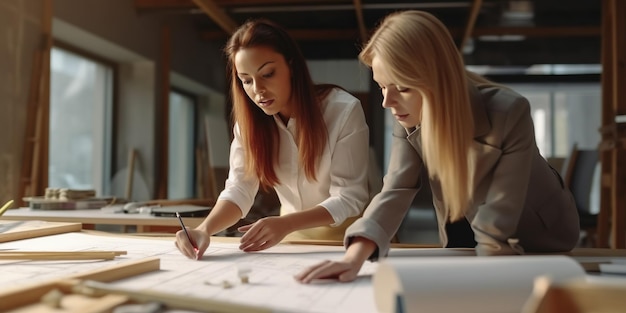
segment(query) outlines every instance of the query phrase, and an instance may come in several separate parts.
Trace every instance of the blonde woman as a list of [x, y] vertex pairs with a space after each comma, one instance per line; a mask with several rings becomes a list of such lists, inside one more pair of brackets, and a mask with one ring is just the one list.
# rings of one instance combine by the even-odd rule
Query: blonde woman
[[506, 255], [533, 252], [569, 251], [576, 245], [579, 235], [579, 220], [573, 197], [564, 185], [557, 171], [551, 168], [539, 153], [536, 144], [528, 100], [516, 93], [466, 71], [461, 57], [446, 27], [432, 15], [422, 11], [404, 11], [387, 16], [359, 55], [361, 61], [372, 68], [373, 78], [378, 84], [384, 98], [382, 106], [391, 111], [397, 121], [394, 127], [390, 161], [382, 190], [367, 207], [363, 216], [348, 228], [344, 242], [348, 249], [340, 262], [326, 261], [307, 269], [295, 277], [306, 284], [317, 278], [336, 278], [342, 281], [354, 280], [363, 262], [387, 256], [390, 240], [398, 228], [420, 186], [419, 172], [427, 168], [439, 229], [440, 239], [444, 247], [475, 247], [478, 255]]
[[230, 172], [224, 188], [207, 218], [196, 228], [189, 231], [189, 239], [183, 230], [177, 233], [176, 245], [183, 254], [192, 259], [200, 259], [210, 245], [210, 236], [236, 223], [249, 212], [259, 188], [274, 188], [281, 203], [281, 216], [265, 217], [252, 224], [239, 227], [238, 231], [245, 232], [241, 239], [240, 248], [244, 251], [259, 251], [273, 246], [285, 238], [342, 240], [346, 227], [358, 217], [369, 200], [367, 171], [362, 170], [368, 166], [369, 132], [360, 101], [340, 88], [329, 85], [313, 85], [306, 62], [295, 42], [284, 29], [269, 21], [260, 19], [245, 23], [232, 35], [225, 48], [231, 76], [231, 92], [235, 125], [234, 138], [230, 150]]

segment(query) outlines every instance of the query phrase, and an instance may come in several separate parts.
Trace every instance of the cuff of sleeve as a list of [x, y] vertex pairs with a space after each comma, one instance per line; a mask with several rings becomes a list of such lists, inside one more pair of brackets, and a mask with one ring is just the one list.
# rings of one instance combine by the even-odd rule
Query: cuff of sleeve
[[515, 238], [509, 238], [506, 243], [496, 244], [478, 243], [476, 247], [476, 254], [479, 256], [484, 256], [507, 255], [521, 255], [525, 254], [523, 247], [519, 244], [519, 240]]
[[354, 237], [363, 237], [368, 239], [374, 241], [378, 248], [374, 252], [367, 260], [376, 261], [382, 257], [386, 257], [389, 251], [390, 245], [390, 240], [385, 231], [380, 226], [380, 225], [368, 218], [360, 218], [351, 225], [346, 231], [344, 239], [344, 245], [347, 249]]
[[[241, 217], [242, 219], [246, 217], [249, 212], [251, 208], [253, 203], [252, 202], [248, 201], [241, 201], [241, 199], [238, 201], [236, 197], [230, 197], [232, 196], [222, 194], [218, 197], [218, 201], [223, 200], [225, 200], [233, 203], [238, 206], [241, 212]], [[245, 202], [249, 202], [251, 203], [243, 203]]]
[[334, 223], [328, 226], [335, 227], [342, 225], [348, 218], [358, 215], [361, 212], [354, 212], [348, 207], [339, 199], [328, 198], [319, 204], [321, 206], [325, 208], [333, 218]]

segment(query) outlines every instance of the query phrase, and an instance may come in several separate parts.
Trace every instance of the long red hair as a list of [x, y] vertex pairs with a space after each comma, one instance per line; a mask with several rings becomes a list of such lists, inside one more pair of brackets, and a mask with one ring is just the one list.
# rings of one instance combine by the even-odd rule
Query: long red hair
[[234, 60], [236, 53], [242, 49], [262, 46], [270, 48], [283, 56], [290, 68], [292, 91], [291, 97], [293, 106], [291, 116], [296, 122], [296, 129], [295, 140], [298, 147], [299, 159], [309, 180], [317, 180], [315, 173], [320, 158], [327, 144], [327, 130], [321, 107], [321, 101], [335, 85], [315, 85], [310, 76], [306, 61], [296, 43], [283, 28], [268, 20], [260, 19], [246, 22], [231, 36], [224, 50], [227, 57], [231, 84], [231, 94], [233, 105], [232, 116], [239, 128], [245, 153], [245, 164], [246, 174], [258, 176], [261, 187], [266, 188], [271, 187], [280, 183], [275, 171], [280, 150], [278, 128], [273, 117], [265, 114], [247, 95], [237, 75]]

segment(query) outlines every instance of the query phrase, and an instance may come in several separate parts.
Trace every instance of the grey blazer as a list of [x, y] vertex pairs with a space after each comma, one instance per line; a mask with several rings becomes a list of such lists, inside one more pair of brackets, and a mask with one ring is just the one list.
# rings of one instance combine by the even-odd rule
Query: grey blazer
[[[579, 237], [579, 217], [573, 198], [557, 172], [551, 168], [540, 154], [536, 145], [533, 124], [527, 99], [509, 89], [493, 86], [481, 88], [470, 86], [470, 95], [475, 123], [474, 143], [469, 153], [474, 154], [475, 168], [473, 203], [468, 207], [465, 216], [471, 225], [477, 244], [476, 249], [477, 255], [522, 254], [526, 252], [551, 252], [570, 251], [576, 244]], [[412, 201], [421, 186], [419, 175], [423, 167], [420, 132], [419, 128], [411, 132], [396, 122], [394, 127], [390, 161], [381, 192], [375, 196], [366, 209], [363, 216], [347, 229], [344, 242], [349, 246], [351, 237], [360, 236], [375, 241], [379, 249], [369, 258], [374, 260], [388, 253], [390, 239], [394, 236]], [[438, 222], [440, 240], [444, 247], [447, 243], [445, 227], [448, 214], [441, 190], [440, 182], [431, 178], [430, 183], [433, 194], [433, 201]]]

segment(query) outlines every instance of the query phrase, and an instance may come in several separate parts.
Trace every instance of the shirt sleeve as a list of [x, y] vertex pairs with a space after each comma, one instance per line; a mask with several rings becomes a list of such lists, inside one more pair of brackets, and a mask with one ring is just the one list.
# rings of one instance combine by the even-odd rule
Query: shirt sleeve
[[254, 200], [259, 188], [259, 182], [258, 178], [250, 176], [246, 176], [244, 162], [244, 151], [241, 142], [241, 137], [238, 125], [234, 126], [234, 138], [231, 144], [229, 159], [229, 173], [226, 181], [224, 190], [219, 195], [218, 200], [227, 200], [236, 204], [242, 212], [242, 217], [245, 217], [249, 212], [254, 202]]
[[369, 200], [368, 183], [369, 143], [369, 131], [362, 108], [358, 100], [354, 99], [352, 103], [348, 105], [350, 109], [344, 121], [338, 121], [335, 127], [341, 127], [331, 158], [329, 197], [319, 204], [326, 208], [333, 218], [334, 222], [331, 226], [340, 226], [347, 218], [359, 215]]

